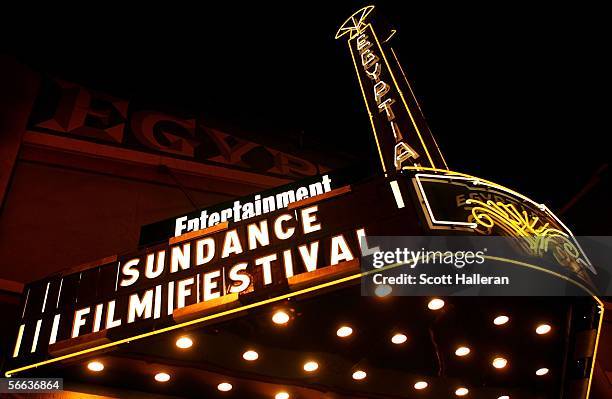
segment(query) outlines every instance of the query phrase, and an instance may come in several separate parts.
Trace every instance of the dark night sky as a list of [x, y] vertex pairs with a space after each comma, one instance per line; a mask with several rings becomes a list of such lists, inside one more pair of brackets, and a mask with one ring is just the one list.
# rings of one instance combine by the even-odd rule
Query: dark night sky
[[[137, 16], [113, 9], [62, 19], [49, 19], [38, 27], [42, 32], [13, 50], [21, 60], [38, 70], [122, 97], [151, 103], [161, 110], [183, 109], [274, 141], [276, 137], [294, 140], [302, 130], [307, 149], [322, 151], [331, 157], [341, 152], [364, 162], [373, 158], [373, 139], [346, 45], [333, 39], [337, 27], [364, 2], [288, 2], [244, 6], [230, 1], [211, 7], [142, 9]], [[378, 2], [375, 18], [385, 17], [399, 32], [394, 44], [431, 127], [452, 169], [488, 178], [514, 188], [559, 210], [609, 158], [602, 104], [597, 96], [602, 89], [603, 31], [595, 17], [604, 11], [571, 8], [535, 10], [532, 5], [493, 9], [462, 4], [461, 8], [449, 9], [440, 2], [423, 11], [404, 1]]]

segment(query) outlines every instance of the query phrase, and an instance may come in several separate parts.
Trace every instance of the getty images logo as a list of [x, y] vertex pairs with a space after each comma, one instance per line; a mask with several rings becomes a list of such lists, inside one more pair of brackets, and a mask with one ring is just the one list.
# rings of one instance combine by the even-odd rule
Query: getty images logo
[[429, 264], [452, 265], [459, 269], [467, 265], [477, 264], [480, 265], [485, 262], [485, 256], [486, 248], [479, 251], [451, 251], [429, 250], [421, 249], [416, 251], [405, 248], [396, 248], [395, 251], [378, 251], [373, 253], [373, 262], [372, 264], [374, 268], [379, 268], [390, 265], [399, 264], [410, 265], [410, 268], [414, 268], [419, 264]]

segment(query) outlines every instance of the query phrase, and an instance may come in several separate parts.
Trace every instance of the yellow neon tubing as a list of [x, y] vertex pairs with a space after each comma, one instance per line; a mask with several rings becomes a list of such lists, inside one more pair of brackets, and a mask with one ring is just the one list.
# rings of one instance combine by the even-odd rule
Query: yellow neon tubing
[[[392, 47], [390, 47], [391, 52], [401, 72], [412, 96], [423, 119], [425, 119], [425, 117], [418, 101], [410, 83], [407, 78], [402, 66], [399, 61], [398, 57]], [[449, 170], [448, 165], [444, 156], [438, 144], [434, 134], [430, 131], [430, 135], [443, 162], [446, 170]]]
[[436, 166], [432, 159], [430, 154], [419, 130], [414, 120], [414, 119], [401, 90], [399, 86], [383, 49], [371, 24], [368, 24], [371, 30], [380, 50], [386, 65], [398, 92], [407, 111], [411, 121], [416, 131], [420, 141], [426, 153], [428, 159], [431, 165], [435, 168]]
[[348, 46], [351, 54], [351, 58], [355, 68], [356, 72], [361, 91], [368, 114], [370, 122], [374, 135], [377, 148], [385, 176], [387, 172], [384, 158], [382, 154], [378, 138], [378, 133], [377, 133], [373, 118], [373, 115], [370, 109], [368, 102], [362, 82], [357, 64], [355, 58], [353, 50], [351, 46], [351, 42], [347, 41]]
[[517, 192], [516, 191], [497, 183], [478, 177], [464, 173], [458, 172], [452, 170], [433, 168], [428, 167], [412, 166], [406, 166], [401, 169], [403, 170], [420, 171], [428, 171], [441, 173], [450, 175], [454, 175], [464, 177], [475, 179], [488, 184], [494, 186], [498, 187], [507, 191], [518, 197], [528, 199], [533, 202], [537, 203], [524, 195]]

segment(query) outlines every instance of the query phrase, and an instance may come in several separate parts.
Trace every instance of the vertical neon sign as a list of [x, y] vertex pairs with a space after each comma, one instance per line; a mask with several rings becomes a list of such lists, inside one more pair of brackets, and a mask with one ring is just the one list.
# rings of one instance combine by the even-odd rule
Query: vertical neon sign
[[357, 11], [347, 19], [337, 32], [335, 38], [347, 37], [347, 41], [372, 127], [384, 174], [400, 170], [406, 166], [447, 169], [445, 161], [425, 123], [419, 110], [413, 110], [405, 98], [396, 75], [371, 24], [366, 21], [375, 6], [367, 6]]

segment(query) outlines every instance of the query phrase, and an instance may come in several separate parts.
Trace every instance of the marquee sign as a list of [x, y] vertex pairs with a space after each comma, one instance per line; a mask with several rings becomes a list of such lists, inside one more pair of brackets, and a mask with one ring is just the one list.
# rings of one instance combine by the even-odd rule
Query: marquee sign
[[416, 104], [410, 105], [402, 88], [409, 85], [406, 79], [405, 83], [398, 78], [401, 71], [399, 64], [391, 64], [373, 27], [367, 20], [375, 6], [368, 6], [354, 13], [338, 30], [335, 38], [348, 37], [347, 41], [372, 127], [384, 173], [399, 171], [405, 166], [419, 166], [437, 168], [447, 168], [444, 159], [433, 137], [426, 126]]
[[[368, 251], [366, 235], [387, 232], [418, 234], [418, 224], [412, 209], [399, 207], [387, 179], [378, 179], [358, 185], [347, 185], [330, 190], [323, 189], [321, 194], [296, 201], [274, 211], [235, 221], [225, 221], [169, 239], [164, 243], [130, 254], [111, 257], [26, 286], [24, 302], [12, 356], [13, 364], [27, 368], [38, 362], [51, 361], [68, 353], [75, 353], [83, 341], [97, 343], [119, 342], [136, 334], [160, 332], [201, 315], [287, 293], [350, 274], [360, 273], [359, 257]], [[330, 176], [322, 176], [320, 183], [324, 188]]]
[[[498, 185], [473, 177], [446, 171], [437, 173], [405, 170], [398, 179], [380, 178], [326, 190], [327, 177], [319, 177], [323, 193], [293, 202], [273, 211], [235, 221], [229, 220], [167, 239], [165, 243], [149, 247], [131, 254], [110, 257], [27, 285], [12, 354], [10, 374], [78, 355], [81, 349], [98, 350], [129, 342], [134, 338], [163, 333], [241, 306], [255, 305], [283, 295], [287, 298], [327, 284], [340, 284], [344, 281], [358, 282], [362, 272], [359, 258], [372, 253], [367, 236], [416, 236], [457, 231], [465, 235], [508, 235], [520, 240], [524, 251], [549, 252], [564, 267], [590, 287], [589, 280], [595, 269], [565, 226], [543, 206]], [[423, 207], [405, 206], [411, 198]]]
[[597, 275], [597, 271], [571, 232], [552, 211], [543, 204], [538, 203], [514, 191], [497, 184], [471, 176], [453, 172], [434, 173], [416, 170], [412, 182], [429, 229], [436, 231], [442, 230], [473, 233], [483, 235], [497, 235], [515, 238], [518, 246], [526, 254], [540, 257], [549, 255], [562, 267], [571, 271], [572, 276], [577, 277], [589, 286], [593, 285], [592, 279]]

